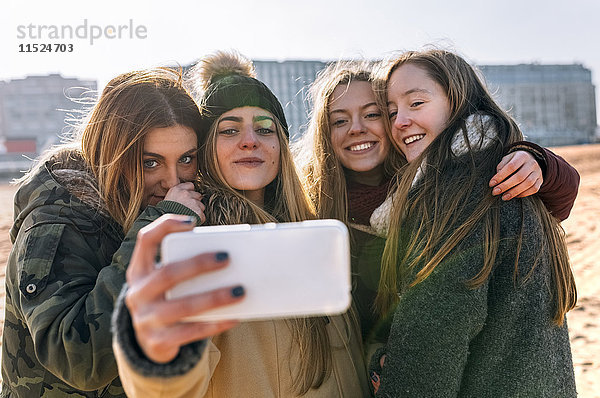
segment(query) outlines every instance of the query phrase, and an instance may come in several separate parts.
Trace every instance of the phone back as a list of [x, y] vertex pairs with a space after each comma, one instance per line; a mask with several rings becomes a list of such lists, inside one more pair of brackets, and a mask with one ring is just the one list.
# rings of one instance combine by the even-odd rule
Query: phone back
[[161, 250], [162, 262], [166, 264], [182, 260], [201, 253], [223, 251], [229, 253], [230, 264], [223, 269], [198, 276], [177, 286], [167, 294], [167, 298], [176, 298], [191, 294], [204, 292], [223, 287], [242, 285], [245, 290], [245, 298], [238, 303], [211, 310], [189, 319], [196, 321], [212, 321], [228, 319], [238, 319], [242, 320], [298, 317], [339, 314], [347, 310], [351, 301], [350, 257], [348, 231], [344, 224], [336, 220], [312, 220], [303, 222], [256, 225], [241, 225], [198, 227], [190, 232], [169, 234], [163, 241]]

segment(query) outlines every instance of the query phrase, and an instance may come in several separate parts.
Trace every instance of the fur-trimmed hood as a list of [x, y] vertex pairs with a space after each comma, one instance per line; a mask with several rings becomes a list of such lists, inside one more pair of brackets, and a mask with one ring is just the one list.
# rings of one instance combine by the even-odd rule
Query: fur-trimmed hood
[[[227, 225], [248, 223], [249, 224], [256, 224], [261, 222], [255, 216], [253, 211], [246, 200], [241, 197], [221, 188], [205, 185], [200, 187], [199, 191], [203, 194], [203, 201], [206, 207], [205, 212], [206, 220], [205, 225]], [[274, 217], [272, 222], [277, 222]]]

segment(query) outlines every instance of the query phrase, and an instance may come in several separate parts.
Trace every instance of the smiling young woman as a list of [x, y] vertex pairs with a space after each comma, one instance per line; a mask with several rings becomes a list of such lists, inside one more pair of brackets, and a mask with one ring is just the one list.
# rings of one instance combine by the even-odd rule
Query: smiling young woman
[[406, 65], [406, 67], [395, 70], [389, 80], [388, 97], [388, 112], [392, 127], [392, 135], [400, 150], [405, 156], [406, 160], [410, 162], [417, 158], [437, 137], [444, 128], [450, 116], [449, 102], [442, 89], [429, 78], [423, 70], [412, 65]]
[[411, 161], [397, 180], [388, 214], [389, 228], [376, 303], [381, 311], [392, 308], [394, 315], [388, 341], [371, 363], [380, 396], [466, 396], [489, 397], [518, 396], [576, 396], [568, 332], [565, 315], [576, 304], [577, 292], [568, 257], [564, 231], [536, 196], [503, 201], [482, 187], [495, 172], [506, 146], [523, 139], [516, 123], [494, 100], [471, 66], [456, 54], [441, 50], [405, 53], [393, 61], [386, 75], [394, 142]]
[[337, 158], [348, 170], [351, 179], [363, 184], [378, 186], [384, 178], [384, 163], [390, 151], [390, 143], [382, 119], [382, 113], [373, 91], [372, 84], [368, 81], [355, 81], [348, 85], [340, 84], [333, 90], [328, 109], [331, 132], [331, 141], [334, 152]]

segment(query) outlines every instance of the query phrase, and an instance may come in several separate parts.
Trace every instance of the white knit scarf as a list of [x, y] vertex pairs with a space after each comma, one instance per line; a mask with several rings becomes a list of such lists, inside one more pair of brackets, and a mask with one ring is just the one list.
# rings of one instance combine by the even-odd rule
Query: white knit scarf
[[[469, 144], [473, 151], [480, 151], [489, 147], [493, 141], [498, 139], [498, 133], [491, 117], [485, 114], [477, 113], [468, 117], [465, 124], [466, 128], [468, 143], [466, 141], [462, 129], [455, 132], [451, 146], [451, 150], [454, 156], [458, 157], [467, 153], [469, 149]], [[386, 238], [389, 230], [391, 212], [394, 200], [394, 195], [390, 195], [386, 199], [372, 214], [370, 218], [371, 227], [375, 235]], [[413, 180], [412, 186], [423, 177], [426, 165], [426, 159], [424, 159]]]

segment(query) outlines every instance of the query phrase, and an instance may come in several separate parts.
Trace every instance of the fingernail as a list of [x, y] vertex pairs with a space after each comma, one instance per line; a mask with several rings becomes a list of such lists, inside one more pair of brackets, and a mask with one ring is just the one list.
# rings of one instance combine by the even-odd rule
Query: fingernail
[[218, 262], [223, 262], [227, 260], [229, 256], [227, 252], [219, 252], [215, 254], [215, 260]]
[[243, 287], [241, 286], [235, 286], [231, 291], [232, 298], [233, 297], [238, 297], [243, 296], [245, 292]]
[[188, 216], [184, 219], [180, 219], [180, 222], [187, 224], [191, 224], [196, 222], [195, 217], [191, 216]]
[[490, 186], [498, 185], [497, 184], [498, 182], [494, 179], [493, 178], [490, 182]]
[[492, 195], [496, 195], [500, 193], [501, 193], [501, 189], [499, 187], [495, 187], [497, 188], [494, 188], [492, 192], [494, 194]]
[[502, 196], [502, 199], [506, 201], [511, 199], [512, 197], [512, 195], [510, 194], [506, 194]]

